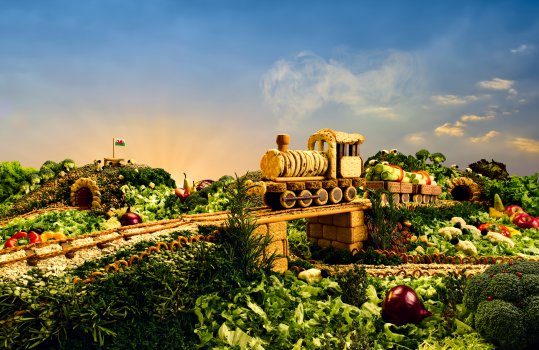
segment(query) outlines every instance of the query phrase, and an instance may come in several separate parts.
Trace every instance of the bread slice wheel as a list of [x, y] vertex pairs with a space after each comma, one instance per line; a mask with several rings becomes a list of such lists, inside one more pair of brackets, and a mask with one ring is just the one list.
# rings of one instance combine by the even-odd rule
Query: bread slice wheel
[[[298, 199], [297, 202], [298, 206], [304, 208], [308, 207], [312, 204], [313, 200], [312, 198], [306, 198], [304, 199]], [[302, 190], [299, 194], [300, 197], [304, 197], [302, 196], [308, 197], [312, 196], [311, 192], [308, 190]]]
[[329, 202], [333, 204], [340, 203], [343, 198], [343, 193], [340, 187], [333, 187], [329, 192]]
[[279, 200], [281, 206], [286, 209], [289, 209], [295, 206], [296, 202], [296, 199], [291, 199], [296, 197], [295, 193], [287, 190], [280, 195]]
[[276, 149], [269, 149], [260, 160], [260, 168], [262, 173], [265, 178], [269, 179], [273, 179], [282, 175], [284, 168], [284, 159], [281, 154], [281, 152]]
[[319, 205], [323, 205], [327, 204], [329, 197], [327, 190], [323, 188], [320, 188], [313, 194], [320, 197], [316, 198], [313, 200], [314, 204]]
[[356, 188], [352, 186], [349, 186], [344, 189], [343, 197], [343, 201], [346, 202], [350, 202], [356, 198], [357, 192]]

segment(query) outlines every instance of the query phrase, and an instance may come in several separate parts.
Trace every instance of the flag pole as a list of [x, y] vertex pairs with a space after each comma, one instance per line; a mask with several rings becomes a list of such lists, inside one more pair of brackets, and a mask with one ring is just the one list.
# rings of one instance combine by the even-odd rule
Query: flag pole
[[114, 149], [114, 136], [112, 139], [112, 143], [113, 157], [112, 156], [113, 160], [115, 158]]

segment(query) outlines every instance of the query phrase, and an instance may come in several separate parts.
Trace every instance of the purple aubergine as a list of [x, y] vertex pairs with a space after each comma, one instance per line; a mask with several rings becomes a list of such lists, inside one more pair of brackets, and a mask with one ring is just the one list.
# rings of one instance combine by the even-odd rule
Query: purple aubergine
[[125, 214], [122, 215], [119, 220], [121, 224], [121, 226], [125, 226], [137, 224], [142, 223], [142, 218], [137, 213], [133, 212], [132, 212], [129, 207]]
[[387, 294], [382, 305], [382, 317], [384, 321], [400, 326], [409, 323], [418, 324], [425, 318], [432, 315], [432, 313], [426, 309], [421, 301], [413, 289], [405, 285], [399, 285], [392, 288]]

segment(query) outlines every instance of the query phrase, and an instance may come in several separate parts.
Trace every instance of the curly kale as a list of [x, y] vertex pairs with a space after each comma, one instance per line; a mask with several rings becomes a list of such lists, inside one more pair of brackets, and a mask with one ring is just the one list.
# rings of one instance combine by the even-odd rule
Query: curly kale
[[469, 165], [469, 167], [474, 173], [480, 174], [489, 178], [499, 180], [503, 180], [509, 178], [509, 174], [506, 169], [506, 165], [502, 163], [494, 161], [493, 158], [490, 162], [484, 159], [480, 159], [482, 160], [476, 162]]
[[152, 182], [156, 185], [160, 185], [162, 184], [172, 188], [176, 188], [176, 184], [170, 173], [161, 168], [152, 168], [148, 167], [138, 168], [125, 167], [120, 170], [120, 174], [124, 177], [125, 181], [135, 186], [143, 185], [148, 186]]

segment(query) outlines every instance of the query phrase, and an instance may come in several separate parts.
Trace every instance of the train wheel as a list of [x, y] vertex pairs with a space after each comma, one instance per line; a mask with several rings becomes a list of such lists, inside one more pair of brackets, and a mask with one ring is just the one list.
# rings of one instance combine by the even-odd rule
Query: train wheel
[[438, 196], [433, 195], [431, 198], [431, 203], [436, 203], [438, 200]]
[[[298, 206], [303, 208], [308, 207], [312, 204], [313, 200], [312, 198], [307, 198], [309, 199], [298, 199], [297, 202]], [[298, 196], [302, 197], [303, 196], [312, 196], [311, 192], [308, 190], [302, 190], [299, 194]]]
[[279, 200], [280, 205], [285, 209], [289, 209], [295, 206], [296, 203], [296, 199], [292, 199], [296, 197], [296, 196], [294, 192], [290, 191], [287, 190], [280, 195]]
[[414, 203], [421, 203], [422, 201], [422, 196], [421, 194], [418, 194], [414, 195], [412, 199]]
[[333, 204], [339, 203], [342, 199], [343, 198], [343, 194], [342, 190], [338, 187], [334, 187], [336, 188], [332, 188], [329, 193], [329, 202]]
[[314, 199], [314, 204], [319, 205], [323, 205], [327, 204], [329, 197], [328, 193], [325, 189], [321, 188], [320, 188], [313, 194], [320, 197]]
[[399, 204], [401, 200], [401, 198], [399, 193], [395, 193], [392, 195], [394, 204]]
[[355, 187], [351, 186], [344, 188], [343, 199], [343, 201], [346, 202], [350, 202], [354, 200], [357, 194], [357, 191]]
[[431, 200], [431, 196], [429, 195], [423, 195], [423, 197], [422, 201], [424, 204], [428, 204]]

